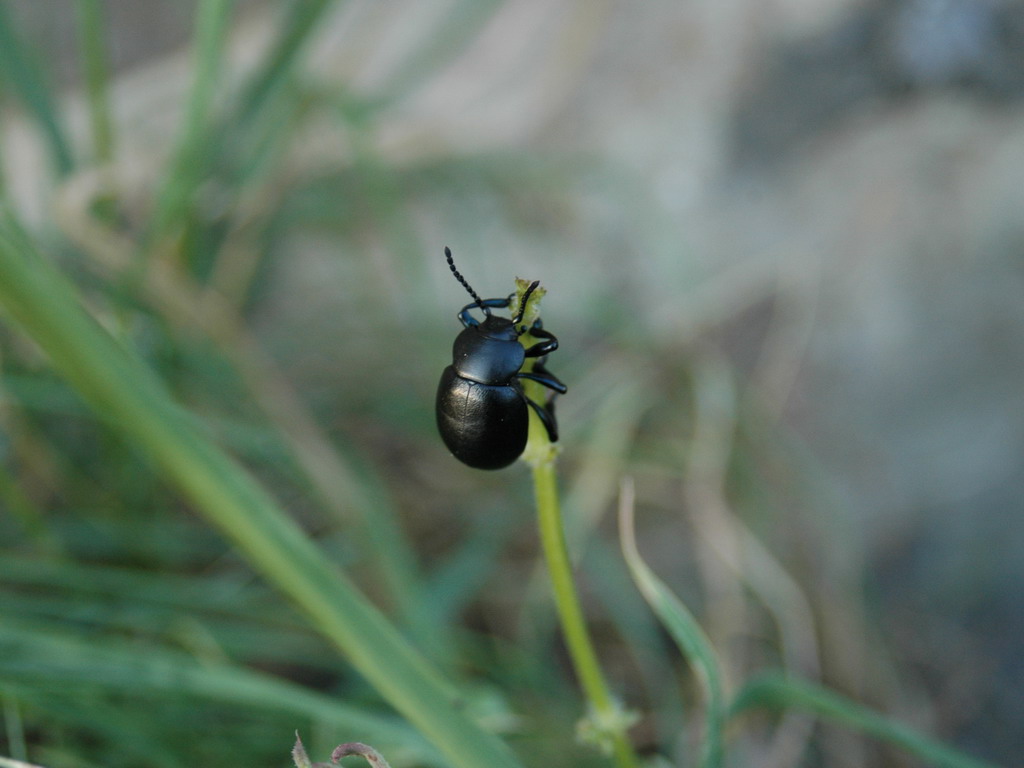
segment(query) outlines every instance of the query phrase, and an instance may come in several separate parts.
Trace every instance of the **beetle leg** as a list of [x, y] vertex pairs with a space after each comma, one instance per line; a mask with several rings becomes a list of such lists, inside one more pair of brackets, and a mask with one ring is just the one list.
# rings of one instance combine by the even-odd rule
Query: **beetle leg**
[[558, 441], [558, 432], [554, 409], [554, 404], [557, 394], [564, 394], [568, 388], [553, 374], [547, 370], [542, 359], [536, 362], [533, 367], [533, 371], [528, 373], [519, 373], [517, 377], [534, 381], [550, 389], [554, 390], [547, 399], [546, 405], [542, 406], [527, 397], [527, 402], [534, 410], [544, 425], [550, 439], [553, 443]]
[[479, 321], [474, 316], [470, 314], [470, 310], [477, 308], [483, 308], [486, 315], [488, 308], [505, 308], [509, 306], [510, 298], [493, 298], [482, 300], [479, 304], [475, 302], [469, 304], [462, 308], [458, 314], [458, 318], [464, 327], [475, 327], [479, 325]]
[[558, 441], [558, 434], [557, 423], [555, 419], [553, 401], [549, 401], [546, 406], [541, 406], [529, 398], [526, 398], [526, 402], [532, 407], [540, 419], [544, 426], [551, 442], [554, 443]]
[[553, 390], [559, 394], [565, 394], [567, 391], [567, 386], [563, 383], [553, 374], [544, 367], [542, 363], [539, 362], [534, 364], [533, 371], [528, 373], [524, 372], [517, 374], [517, 378], [523, 378], [537, 382], [546, 387]]
[[525, 357], [543, 357], [559, 348], [559, 343], [556, 337], [552, 333], [541, 328], [538, 320], [530, 330], [530, 334], [537, 338], [544, 340], [528, 348], [525, 353]]

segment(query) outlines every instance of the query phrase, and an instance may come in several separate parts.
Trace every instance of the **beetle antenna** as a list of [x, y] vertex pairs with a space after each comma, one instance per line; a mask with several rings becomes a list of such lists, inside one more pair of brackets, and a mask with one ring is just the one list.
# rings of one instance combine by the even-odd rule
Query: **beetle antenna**
[[454, 264], [453, 257], [449, 247], [446, 246], [444, 250], [448, 264], [453, 274], [458, 281], [470, 294], [474, 299], [479, 308], [483, 311], [485, 315], [490, 316], [490, 311], [485, 305], [482, 299], [474, 290], [456, 268]]
[[[539, 281], [533, 281], [524, 293], [516, 316], [513, 320], [513, 327], [519, 324], [522, 320], [530, 297], [535, 290], [539, 285]], [[517, 331], [517, 335], [524, 333], [526, 329], [524, 325], [523, 331]]]

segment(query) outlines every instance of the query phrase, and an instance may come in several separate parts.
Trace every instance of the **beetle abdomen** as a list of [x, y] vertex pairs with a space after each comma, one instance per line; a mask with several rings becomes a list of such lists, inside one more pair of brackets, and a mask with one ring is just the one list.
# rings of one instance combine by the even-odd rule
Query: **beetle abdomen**
[[482, 469], [500, 469], [514, 462], [524, 451], [528, 435], [528, 407], [517, 381], [505, 386], [486, 385], [460, 378], [450, 365], [443, 372], [437, 394], [436, 409], [438, 429], [445, 444], [456, 458], [472, 467]]

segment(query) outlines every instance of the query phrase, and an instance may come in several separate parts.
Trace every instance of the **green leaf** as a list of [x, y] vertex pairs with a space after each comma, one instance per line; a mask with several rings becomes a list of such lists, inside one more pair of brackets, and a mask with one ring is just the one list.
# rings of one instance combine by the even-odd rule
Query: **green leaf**
[[935, 768], [996, 768], [993, 764], [973, 758], [929, 738], [872, 710], [811, 682], [790, 678], [778, 673], [769, 673], [752, 680], [738, 693], [729, 710], [730, 717], [755, 708], [780, 709], [798, 709], [851, 728], [902, 748]]
[[716, 768], [721, 765], [723, 752], [722, 735], [724, 720], [722, 685], [718, 661], [710, 642], [694, 617], [685, 606], [651, 570], [641, 558], [635, 539], [632, 483], [627, 480], [623, 485], [619, 514], [620, 535], [624, 557], [637, 587], [696, 673], [703, 689], [706, 708], [705, 738], [702, 749], [700, 765], [706, 768]]
[[7, 80], [25, 105], [28, 112], [38, 123], [41, 133], [47, 140], [56, 170], [61, 177], [67, 175], [74, 168], [71, 150], [57, 115], [53, 94], [35, 58], [16, 29], [7, 3], [0, 3], [0, 76]]

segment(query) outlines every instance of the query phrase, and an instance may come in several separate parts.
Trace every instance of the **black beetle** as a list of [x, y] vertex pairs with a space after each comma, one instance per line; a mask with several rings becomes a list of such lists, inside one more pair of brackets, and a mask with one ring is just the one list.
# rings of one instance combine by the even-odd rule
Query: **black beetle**
[[[455, 457], [472, 468], [499, 469], [512, 464], [525, 450], [529, 428], [528, 407], [533, 407], [553, 443], [558, 437], [552, 397], [543, 407], [526, 396], [519, 379], [533, 380], [562, 395], [568, 388], [543, 366], [546, 356], [558, 348], [558, 339], [543, 328], [539, 317], [529, 329], [530, 335], [543, 340], [526, 349], [518, 340], [528, 327], [519, 328], [528, 300], [540, 282], [533, 282], [524, 294], [516, 316], [512, 320], [491, 314], [491, 308], [508, 308], [514, 296], [482, 300], [456, 269], [450, 249], [446, 247], [445, 254], [452, 273], [475, 300], [459, 312], [458, 317], [464, 327], [453, 344], [453, 364], [445, 368], [439, 384], [436, 401], [437, 425], [443, 441]], [[538, 358], [531, 373], [520, 371], [527, 358]], [[485, 315], [483, 322], [478, 321], [469, 311], [478, 307]]]

